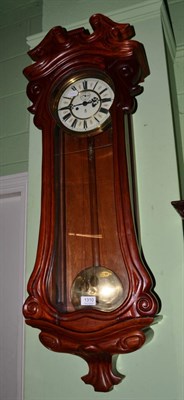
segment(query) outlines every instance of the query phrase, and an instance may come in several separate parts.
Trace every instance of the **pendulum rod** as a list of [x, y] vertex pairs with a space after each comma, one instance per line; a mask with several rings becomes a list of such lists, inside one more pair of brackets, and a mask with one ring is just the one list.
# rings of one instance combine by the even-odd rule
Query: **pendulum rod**
[[[57, 159], [55, 163], [56, 172], [56, 176], [58, 180], [56, 186], [57, 186], [56, 193], [57, 200], [56, 205], [57, 203], [56, 210], [56, 220], [60, 227], [60, 235], [58, 231], [57, 237], [57, 241], [58, 251], [56, 255], [56, 263], [57, 267], [56, 274], [56, 284], [57, 302], [59, 310], [66, 313], [67, 307], [67, 289], [66, 266], [66, 247], [65, 243], [66, 239], [65, 237], [66, 225], [65, 209], [66, 211], [65, 200], [65, 161], [64, 144], [65, 136], [60, 134], [58, 137], [58, 141], [56, 144], [56, 151], [57, 153], [59, 148], [59, 154], [56, 154]], [[60, 189], [60, 184], [62, 185], [62, 189]]]
[[90, 207], [90, 212], [91, 228], [92, 248], [93, 266], [100, 266], [100, 258], [99, 237], [99, 229], [98, 216], [97, 195], [96, 174], [95, 150], [96, 149], [94, 145], [95, 141], [94, 137], [90, 137], [88, 140], [88, 161], [89, 181], [89, 185]]

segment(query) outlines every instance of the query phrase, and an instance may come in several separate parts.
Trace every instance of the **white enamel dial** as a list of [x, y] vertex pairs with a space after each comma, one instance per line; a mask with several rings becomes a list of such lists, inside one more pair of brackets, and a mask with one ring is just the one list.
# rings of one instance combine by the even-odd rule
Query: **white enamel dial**
[[76, 80], [68, 85], [62, 93], [58, 103], [58, 116], [63, 125], [69, 130], [78, 133], [86, 133], [86, 134], [99, 129], [110, 120], [110, 115], [109, 111], [114, 99], [114, 93], [109, 83], [102, 79], [97, 77], [84, 77]]

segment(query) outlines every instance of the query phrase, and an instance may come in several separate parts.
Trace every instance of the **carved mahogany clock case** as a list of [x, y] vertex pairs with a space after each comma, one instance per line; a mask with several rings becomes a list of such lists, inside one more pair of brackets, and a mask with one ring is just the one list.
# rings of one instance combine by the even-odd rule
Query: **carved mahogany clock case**
[[91, 17], [90, 22], [93, 30], [91, 34], [84, 28], [68, 31], [60, 27], [53, 28], [36, 48], [28, 53], [35, 63], [25, 68], [24, 73], [29, 81], [27, 92], [32, 104], [29, 109], [34, 115], [34, 123], [42, 132], [43, 152], [42, 171], [41, 221], [37, 254], [34, 269], [28, 283], [28, 296], [23, 309], [26, 323], [41, 330], [39, 337], [43, 345], [54, 351], [75, 354], [86, 360], [89, 366], [89, 373], [81, 379], [86, 383], [92, 384], [97, 391], [108, 391], [123, 378], [112, 366], [112, 356], [135, 351], [145, 343], [147, 328], [154, 322], [154, 318], [159, 310], [159, 301], [153, 290], [154, 279], [142, 259], [137, 239], [136, 224], [136, 201], [133, 168], [132, 133], [131, 114], [135, 112], [137, 105], [135, 97], [143, 91], [140, 84], [150, 72], [142, 44], [131, 39], [134, 34], [134, 28], [128, 24], [117, 24], [99, 13]]

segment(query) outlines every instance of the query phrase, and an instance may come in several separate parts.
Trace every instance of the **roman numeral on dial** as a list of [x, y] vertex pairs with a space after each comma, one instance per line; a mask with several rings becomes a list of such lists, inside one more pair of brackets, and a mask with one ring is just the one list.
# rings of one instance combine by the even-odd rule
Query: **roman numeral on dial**
[[63, 116], [63, 120], [66, 121], [70, 118], [72, 114], [71, 113], [67, 113], [67, 114]]
[[77, 123], [77, 119], [75, 118], [71, 125], [72, 128], [75, 128]]
[[99, 110], [99, 112], [106, 114], [110, 111], [109, 110], [105, 108], [101, 107]]
[[88, 83], [85, 79], [83, 82], [83, 89], [86, 90], [87, 90]]
[[105, 98], [101, 99], [101, 101], [102, 103], [111, 101], [113, 99], [109, 98]]
[[107, 89], [108, 88], [104, 88], [103, 90], [99, 92], [100, 95], [106, 91]]

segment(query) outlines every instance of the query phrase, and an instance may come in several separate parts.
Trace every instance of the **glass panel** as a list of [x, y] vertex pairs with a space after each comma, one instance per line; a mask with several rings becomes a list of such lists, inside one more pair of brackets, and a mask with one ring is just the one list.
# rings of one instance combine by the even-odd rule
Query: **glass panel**
[[108, 132], [90, 138], [64, 135], [59, 132], [56, 135], [55, 167], [56, 183], [55, 187], [56, 203], [55, 250], [49, 281], [48, 290], [51, 303], [61, 312], [70, 312], [78, 309], [93, 308], [107, 312], [114, 310], [122, 304], [128, 294], [128, 277], [123, 261], [118, 237], [114, 193], [114, 183], [112, 137]]

